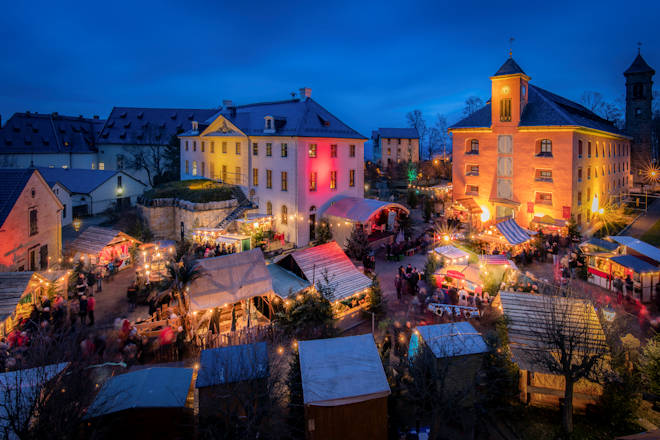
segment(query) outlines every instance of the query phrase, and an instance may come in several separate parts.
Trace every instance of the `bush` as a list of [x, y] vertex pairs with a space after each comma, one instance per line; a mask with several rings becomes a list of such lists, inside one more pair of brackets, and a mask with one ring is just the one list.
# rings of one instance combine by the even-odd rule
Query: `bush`
[[407, 200], [407, 204], [409, 205], [411, 209], [415, 209], [417, 207], [418, 203], [418, 198], [417, 193], [415, 190], [409, 189], [411, 190], [408, 190]]
[[144, 193], [143, 198], [146, 203], [154, 199], [169, 198], [174, 198], [195, 203], [203, 203], [229, 200], [233, 198], [233, 186], [209, 180], [201, 179], [192, 180], [169, 182], [155, 187]]
[[316, 244], [318, 245], [327, 243], [332, 240], [332, 234], [329, 225], [329, 223], [324, 219], [319, 222], [319, 225], [316, 230]]
[[373, 313], [376, 317], [378, 319], [385, 314], [386, 309], [386, 305], [385, 300], [382, 294], [382, 290], [378, 279], [375, 275], [372, 279], [372, 283], [368, 292], [368, 304], [365, 310], [370, 313]]

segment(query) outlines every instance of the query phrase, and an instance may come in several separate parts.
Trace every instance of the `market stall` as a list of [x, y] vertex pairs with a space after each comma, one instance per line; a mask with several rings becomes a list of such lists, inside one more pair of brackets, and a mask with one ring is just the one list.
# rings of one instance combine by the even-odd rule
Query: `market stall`
[[563, 219], [556, 219], [548, 215], [543, 216], [534, 216], [531, 221], [530, 224], [531, 229], [535, 231], [540, 231], [546, 235], [552, 235], [556, 234], [560, 236], [566, 236], [568, 232], [567, 221]]
[[615, 291], [614, 280], [618, 278], [624, 281], [629, 277], [633, 282], [633, 297], [644, 302], [650, 302], [655, 296], [655, 286], [660, 280], [660, 268], [653, 265], [632, 255], [620, 255], [613, 253], [600, 252], [602, 253], [589, 254], [587, 259], [588, 267], [588, 281], [603, 288]]
[[227, 254], [245, 251], [252, 248], [250, 235], [231, 233], [227, 233], [225, 229], [211, 228], [196, 228], [193, 232], [193, 243], [197, 245], [202, 245], [209, 246], [213, 248], [217, 246], [221, 247]]
[[448, 265], [437, 270], [434, 274], [437, 286], [443, 288], [454, 287], [458, 289], [464, 289], [469, 292], [473, 292], [478, 294], [483, 291], [483, 281], [480, 274], [480, 269], [478, 266], [470, 265]]
[[121, 231], [112, 229], [94, 226], [90, 226], [84, 231], [69, 245], [67, 250], [74, 254], [73, 261], [81, 261], [85, 264], [102, 271], [107, 271], [111, 272], [124, 269], [133, 263], [131, 260], [131, 248], [142, 243], [138, 240]]
[[470, 254], [467, 252], [452, 245], [446, 245], [437, 247], [432, 252], [440, 258], [445, 265], [460, 264], [466, 264], [467, 266]]
[[156, 282], [160, 281], [167, 276], [167, 264], [175, 257], [176, 251], [176, 242], [169, 240], [163, 240], [150, 243], [146, 243], [140, 246], [140, 250], [139, 257], [140, 265], [136, 268], [136, 272], [139, 277], [150, 282]]

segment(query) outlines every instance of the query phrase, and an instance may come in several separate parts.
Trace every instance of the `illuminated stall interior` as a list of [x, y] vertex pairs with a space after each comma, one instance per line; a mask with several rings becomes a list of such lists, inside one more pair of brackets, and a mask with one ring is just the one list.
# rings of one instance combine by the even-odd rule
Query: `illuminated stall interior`
[[114, 264], [116, 269], [121, 270], [132, 264], [130, 250], [133, 246], [142, 244], [140, 241], [121, 231], [112, 229], [94, 226], [90, 226], [84, 231], [68, 246], [67, 250], [74, 255], [72, 261], [81, 261], [87, 265], [96, 266], [103, 269], [111, 262]]
[[150, 282], [156, 282], [161, 280], [167, 276], [167, 265], [176, 256], [176, 243], [171, 240], [162, 240], [157, 242], [147, 243], [140, 246], [140, 252], [139, 256], [140, 265], [136, 268], [136, 272], [144, 279], [148, 278]]
[[251, 238], [249, 235], [228, 233], [225, 229], [213, 228], [196, 228], [193, 232], [193, 243], [203, 245], [214, 247], [218, 245], [227, 249], [227, 253], [235, 253], [252, 249]]

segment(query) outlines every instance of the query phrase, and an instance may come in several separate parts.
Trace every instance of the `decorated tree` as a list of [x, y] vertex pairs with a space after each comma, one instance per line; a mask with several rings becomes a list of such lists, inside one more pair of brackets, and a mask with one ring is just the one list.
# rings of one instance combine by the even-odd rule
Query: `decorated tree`
[[327, 220], [323, 219], [319, 223], [318, 227], [316, 229], [316, 244], [318, 245], [327, 243], [332, 240], [332, 233], [329, 224]]
[[372, 279], [372, 283], [369, 290], [368, 297], [368, 304], [366, 308], [366, 312], [373, 313], [378, 319], [385, 313], [386, 309], [386, 305], [385, 300], [383, 296], [381, 287], [378, 279], [375, 275]]
[[370, 249], [367, 236], [362, 227], [355, 226], [350, 236], [347, 240], [346, 245], [346, 252], [348, 256], [354, 259], [359, 261], [363, 261], [370, 251]]

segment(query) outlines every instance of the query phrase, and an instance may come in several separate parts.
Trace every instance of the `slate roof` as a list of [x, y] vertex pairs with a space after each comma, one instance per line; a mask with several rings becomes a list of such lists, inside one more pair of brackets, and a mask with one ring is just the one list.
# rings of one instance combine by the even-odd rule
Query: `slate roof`
[[200, 357], [200, 366], [195, 387], [200, 388], [211, 386], [265, 378], [268, 374], [268, 360], [267, 347], [265, 342], [224, 347], [203, 350]]
[[0, 153], [92, 153], [96, 151], [95, 138], [105, 121], [100, 119], [94, 119], [53, 114], [26, 113], [14, 113], [0, 130]]
[[494, 76], [501, 76], [515, 74], [525, 74], [521, 67], [517, 64], [513, 58], [508, 58], [504, 64], [497, 71]]
[[632, 255], [621, 255], [610, 258], [611, 260], [638, 273], [655, 273], [660, 272], [660, 268], [657, 267], [651, 264]]
[[419, 139], [419, 134], [416, 128], [406, 127], [408, 128], [380, 128], [374, 132], [373, 130], [374, 137], [392, 138], [397, 139], [397, 138], [404, 139]]
[[120, 107], [114, 107], [99, 134], [97, 144], [159, 145], [165, 145], [169, 143], [171, 137], [191, 128], [192, 121], [205, 121], [219, 111], [215, 109], [158, 108]]
[[622, 236], [618, 235], [616, 236], [609, 236], [606, 238], [613, 240], [619, 244], [625, 246], [642, 255], [656, 262], [660, 263], [660, 249], [636, 238], [628, 236]]
[[113, 229], [95, 226], [89, 226], [68, 246], [68, 250], [90, 255], [98, 255], [106, 246], [124, 241], [134, 241], [141, 245], [141, 243], [123, 232]]
[[0, 226], [2, 225], [8, 216], [17, 200], [21, 194], [27, 183], [34, 172], [34, 169], [0, 169]]
[[[200, 119], [199, 131], [188, 130], [180, 136], [198, 136], [204, 125], [208, 126], [220, 115], [226, 118], [248, 136], [286, 136], [309, 137], [327, 137], [353, 139], [367, 139], [340, 120], [311, 98], [268, 102], [226, 107], [217, 112], [212, 118]], [[274, 132], [265, 132], [265, 116], [272, 116], [274, 121]], [[218, 132], [209, 135], [218, 136]]]
[[129, 176], [121, 171], [113, 170], [102, 170], [59, 168], [36, 167], [51, 188], [55, 183], [59, 183], [72, 193], [85, 194], [89, 194], [108, 180], [118, 174]]
[[[600, 117], [583, 106], [531, 84], [528, 84], [528, 102], [523, 111], [519, 125], [521, 127], [548, 126], [581, 126], [620, 135], [623, 133], [610, 122]], [[489, 103], [483, 107], [450, 127], [450, 129], [465, 128], [491, 128], [491, 104]]]
[[624, 75], [628, 75], [642, 73], [648, 73], [655, 74], [655, 70], [649, 66], [643, 58], [640, 52], [635, 59], [628, 69], [624, 73]]

